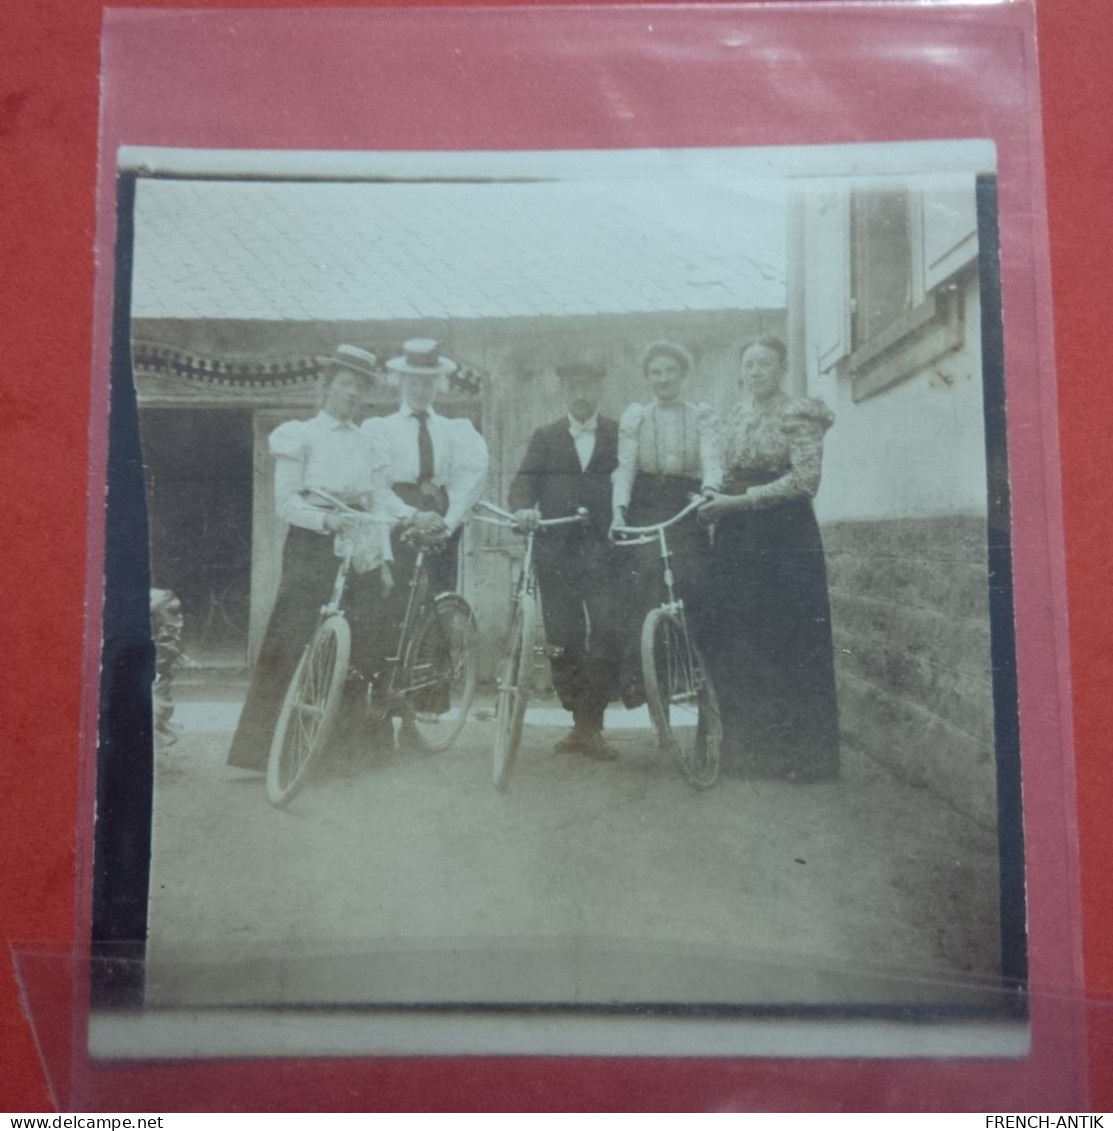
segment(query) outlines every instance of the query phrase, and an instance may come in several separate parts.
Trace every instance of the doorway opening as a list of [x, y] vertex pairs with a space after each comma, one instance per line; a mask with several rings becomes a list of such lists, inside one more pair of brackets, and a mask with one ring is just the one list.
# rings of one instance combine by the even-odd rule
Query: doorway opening
[[246, 667], [250, 600], [252, 529], [252, 418], [249, 410], [175, 408], [140, 410], [146, 476], [152, 587], [171, 589], [181, 601], [183, 617], [183, 648], [189, 660], [205, 668], [241, 670]]

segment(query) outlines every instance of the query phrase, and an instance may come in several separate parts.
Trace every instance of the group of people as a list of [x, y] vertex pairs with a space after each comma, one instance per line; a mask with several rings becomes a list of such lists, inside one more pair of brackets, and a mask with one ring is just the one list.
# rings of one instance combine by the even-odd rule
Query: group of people
[[[663, 599], [664, 584], [657, 546], [618, 547], [622, 528], [652, 525], [670, 519], [698, 496], [698, 510], [669, 530], [676, 595], [683, 600], [695, 638], [708, 662], [722, 710], [724, 770], [804, 781], [832, 780], [839, 773], [839, 742], [826, 566], [812, 502], [820, 481], [824, 435], [834, 419], [822, 402], [785, 392], [787, 350], [780, 340], [765, 334], [739, 351], [741, 401], [724, 420], [683, 396], [694, 361], [684, 346], [659, 340], [645, 349], [641, 365], [652, 399], [629, 406], [617, 422], [599, 413], [607, 374], [603, 366], [582, 360], [556, 368], [566, 414], [533, 432], [507, 502], [521, 527], [587, 510], [586, 523], [548, 529], [539, 540], [536, 559], [554, 686], [574, 725], [555, 749], [606, 761], [616, 756], [603, 734], [604, 710], [616, 698], [632, 708], [644, 700], [639, 645], [644, 614]], [[344, 534], [348, 520], [319, 506], [309, 491], [315, 487], [408, 526], [429, 542], [445, 542], [437, 588], [454, 588], [458, 533], [486, 483], [487, 446], [470, 422], [439, 417], [431, 407], [437, 380], [455, 368], [432, 341], [413, 341], [386, 366], [400, 377], [402, 404], [398, 414], [354, 424], [366, 381], [373, 379], [375, 358], [352, 346], [339, 347], [326, 382], [322, 411], [312, 421], [284, 423], [272, 435], [278, 514], [289, 523], [280, 588], [229, 761], [245, 768], [263, 769], [283, 692], [337, 571], [333, 535]], [[390, 593], [405, 583], [413, 559], [394, 527], [368, 555], [347, 600], [353, 631], [353, 665], [371, 672], [398, 614]]]
[[743, 347], [739, 356], [742, 399], [724, 421], [683, 395], [694, 361], [684, 346], [662, 340], [647, 347], [640, 363], [653, 399], [627, 407], [618, 423], [599, 414], [606, 372], [601, 366], [581, 363], [557, 368], [567, 416], [534, 432], [508, 502], [522, 526], [587, 507], [589, 524], [548, 530], [536, 553], [547, 640], [560, 652], [553, 662], [554, 685], [575, 725], [557, 747], [605, 760], [615, 756], [603, 735], [604, 707], [619, 696], [628, 708], [643, 702], [639, 630], [646, 613], [665, 597], [658, 545], [624, 549], [615, 544], [623, 529], [665, 523], [699, 496], [699, 509], [668, 531], [675, 591], [683, 601], [692, 631], [710, 667], [722, 714], [724, 769], [801, 781], [832, 780], [839, 772], [838, 722], [825, 559], [811, 502], [820, 484], [823, 439], [834, 418], [819, 400], [790, 396], [785, 390], [787, 351], [780, 339], [764, 335]]
[[[429, 556], [431, 581], [436, 592], [455, 589], [461, 528], [484, 490], [488, 465], [487, 445], [469, 420], [443, 417], [432, 408], [438, 384], [458, 368], [432, 340], [416, 339], [405, 343], [402, 355], [385, 362], [402, 390], [399, 412], [356, 422], [378, 377], [376, 356], [353, 345], [340, 345], [323, 374], [321, 410], [311, 420], [284, 422], [268, 438], [273, 461], [277, 515], [288, 524], [279, 587], [228, 758], [230, 766], [265, 771], [273, 734], [287, 687], [336, 580], [339, 555], [357, 546], [345, 591], [345, 608], [351, 628], [351, 666], [371, 680], [396, 642], [415, 565], [417, 544], [440, 551]], [[367, 524], [329, 504], [330, 498], [381, 521]], [[395, 741], [389, 719], [376, 737], [379, 742]]]

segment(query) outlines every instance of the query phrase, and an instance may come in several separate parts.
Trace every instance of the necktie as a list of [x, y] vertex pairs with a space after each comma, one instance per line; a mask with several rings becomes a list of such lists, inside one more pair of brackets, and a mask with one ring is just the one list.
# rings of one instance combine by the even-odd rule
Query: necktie
[[428, 416], [428, 411], [415, 411], [414, 415], [418, 422], [419, 481], [432, 480], [434, 472], [434, 461], [433, 446], [427, 422]]

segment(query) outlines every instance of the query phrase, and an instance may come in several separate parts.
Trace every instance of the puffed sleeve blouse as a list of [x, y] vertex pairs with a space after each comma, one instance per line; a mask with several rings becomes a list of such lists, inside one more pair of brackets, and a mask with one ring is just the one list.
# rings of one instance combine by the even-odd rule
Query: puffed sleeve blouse
[[289, 524], [324, 533], [324, 508], [307, 493], [307, 489], [318, 488], [346, 503], [354, 502], [362, 494], [379, 491], [385, 480], [385, 461], [363, 433], [353, 423], [340, 421], [323, 412], [308, 421], [288, 420], [273, 431], [268, 442], [275, 466], [275, 504], [278, 517]]
[[790, 501], [814, 497], [820, 486], [824, 436], [835, 417], [823, 402], [813, 398], [786, 397], [766, 409], [756, 409], [743, 405], [735, 406], [726, 423], [723, 447], [728, 491], [732, 472], [747, 471], [778, 475], [771, 481], [745, 490], [746, 506], [762, 507]]
[[714, 417], [710, 406], [685, 402], [665, 405], [655, 402], [647, 405], [633, 404], [627, 408], [620, 419], [618, 442], [618, 465], [613, 478], [613, 505], [616, 510], [628, 506], [637, 473], [687, 477], [700, 482], [701, 486], [718, 488], [722, 481], [722, 464]]

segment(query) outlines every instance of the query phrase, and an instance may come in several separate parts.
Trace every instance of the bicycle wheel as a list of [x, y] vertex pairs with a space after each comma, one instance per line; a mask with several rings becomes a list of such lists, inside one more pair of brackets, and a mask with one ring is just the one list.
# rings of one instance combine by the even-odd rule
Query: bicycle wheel
[[704, 789], [713, 785], [718, 775], [722, 737], [722, 726], [718, 701], [704, 661], [680, 619], [664, 609], [655, 608], [646, 616], [641, 637], [641, 657], [648, 705], [659, 743], [673, 758], [686, 782], [695, 788]]
[[333, 615], [321, 624], [302, 656], [289, 685], [277, 722], [268, 760], [267, 779], [268, 799], [277, 807], [285, 807], [295, 798], [305, 783], [308, 773], [328, 742], [337, 714], [347, 673], [350, 654], [350, 629], [345, 617]]
[[532, 594], [523, 592], [512, 620], [504, 654], [497, 672], [496, 735], [493, 753], [493, 778], [495, 786], [501, 790], [506, 790], [521, 741], [525, 713], [531, 688], [534, 669], [534, 643], [536, 620], [536, 601]]
[[476, 627], [470, 608], [457, 594], [442, 594], [424, 614], [418, 624], [407, 653], [402, 692], [405, 724], [425, 752], [436, 753], [444, 751], [455, 741], [466, 723], [475, 692], [477, 674]]

